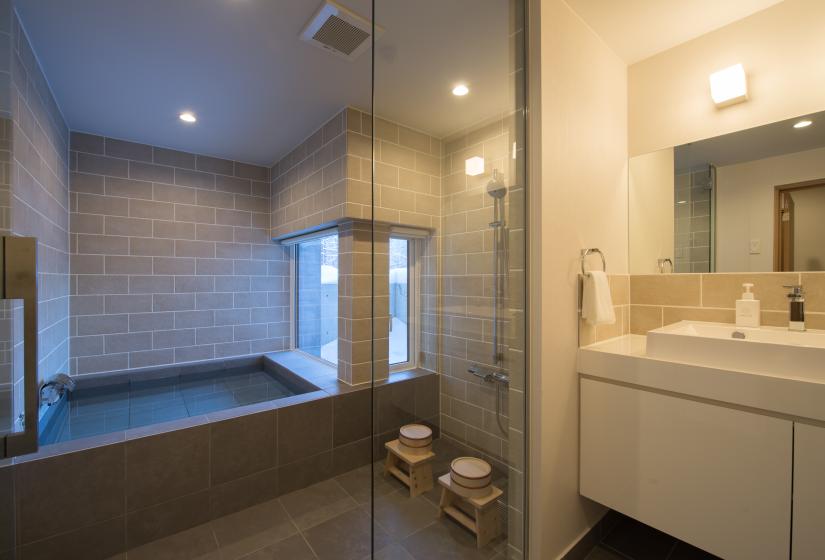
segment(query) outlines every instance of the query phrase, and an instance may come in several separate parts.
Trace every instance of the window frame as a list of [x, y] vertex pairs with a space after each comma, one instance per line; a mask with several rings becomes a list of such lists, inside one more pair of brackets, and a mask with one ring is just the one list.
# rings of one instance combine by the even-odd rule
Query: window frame
[[[338, 227], [333, 227], [294, 237], [281, 242], [289, 247], [289, 314], [290, 336], [289, 350], [325, 365], [337, 369], [338, 363], [334, 363], [299, 348], [297, 344], [297, 327], [299, 319], [298, 304], [298, 283], [299, 263], [298, 252], [300, 244], [316, 239], [336, 235], [340, 238]], [[338, 294], [336, 299], [340, 300], [340, 272], [339, 275]], [[336, 322], [340, 319], [336, 313]]]
[[[389, 330], [388, 333], [388, 364], [390, 373], [405, 371], [417, 368], [419, 363], [420, 335], [419, 325], [421, 308], [420, 299], [420, 260], [419, 256], [421, 240], [418, 235], [410, 235], [397, 232], [391, 232], [389, 239], [400, 239], [408, 242], [408, 276], [407, 280], [408, 292], [408, 316], [407, 331], [408, 357], [407, 361], [394, 364], [389, 364]], [[391, 317], [387, 324], [391, 327]]]

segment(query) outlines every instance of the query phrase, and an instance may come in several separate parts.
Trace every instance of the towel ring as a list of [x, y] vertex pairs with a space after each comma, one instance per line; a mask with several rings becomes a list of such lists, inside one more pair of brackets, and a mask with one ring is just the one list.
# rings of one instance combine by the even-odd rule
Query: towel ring
[[585, 261], [587, 256], [591, 254], [597, 254], [601, 257], [602, 265], [602, 270], [606, 273], [606, 260], [601, 250], [597, 248], [591, 248], [587, 249], [581, 249], [581, 270], [583, 275], [586, 276], [589, 274], [585, 268]]

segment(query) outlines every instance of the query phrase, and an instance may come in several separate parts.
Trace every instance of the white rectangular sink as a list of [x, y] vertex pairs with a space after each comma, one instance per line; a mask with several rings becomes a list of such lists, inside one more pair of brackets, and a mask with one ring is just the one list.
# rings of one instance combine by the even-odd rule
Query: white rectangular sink
[[811, 330], [803, 332], [790, 331], [786, 328], [774, 327], [744, 328], [729, 324], [688, 321], [684, 321], [650, 331], [647, 335], [646, 355], [651, 358], [705, 366], [793, 378], [801, 378], [825, 382], [825, 331]]

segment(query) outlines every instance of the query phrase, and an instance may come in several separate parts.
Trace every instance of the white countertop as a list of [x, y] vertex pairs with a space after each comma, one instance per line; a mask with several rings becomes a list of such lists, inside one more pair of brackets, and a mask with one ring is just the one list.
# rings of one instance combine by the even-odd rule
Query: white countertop
[[609, 381], [626, 383], [656, 390], [681, 394], [686, 396], [714, 401], [735, 406], [751, 408], [781, 416], [825, 422], [825, 383], [806, 379], [716, 368], [654, 359], [646, 356], [646, 336], [629, 334], [580, 348], [578, 352], [577, 369], [580, 374]]

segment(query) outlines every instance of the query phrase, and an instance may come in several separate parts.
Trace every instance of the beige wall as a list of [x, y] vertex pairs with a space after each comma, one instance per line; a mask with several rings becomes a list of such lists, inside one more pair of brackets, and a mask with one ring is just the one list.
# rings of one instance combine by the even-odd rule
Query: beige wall
[[[530, 201], [533, 239], [530, 308], [532, 312], [531, 397], [531, 558], [557, 559], [599, 520], [605, 509], [578, 496], [578, 377], [576, 371], [577, 323], [577, 290], [580, 248], [597, 247], [604, 252], [610, 273], [627, 272], [627, 76], [625, 64], [560, 0], [543, 0], [540, 8], [540, 113], [540, 152], [541, 178], [533, 190]], [[539, 73], [531, 66], [533, 84]]]
[[[822, 54], [825, 50], [825, 3], [820, 0], [787, 0], [770, 8], [633, 65], [629, 69], [629, 136], [630, 154], [635, 155], [822, 110], [825, 106], [825, 74], [822, 70]], [[750, 101], [717, 111], [709, 95], [708, 74], [736, 63], [742, 63], [749, 76]]]
[[[774, 201], [775, 186], [825, 178], [825, 148], [821, 148], [727, 166], [717, 167], [717, 272], [740, 272], [745, 271], [764, 272], [773, 271]], [[749, 254], [749, 243], [751, 239], [760, 239], [762, 247], [759, 254]]]
[[629, 163], [629, 245], [629, 270], [635, 274], [658, 273], [657, 260], [661, 258], [675, 259], [674, 250], [674, 154], [672, 147], [632, 158]]

